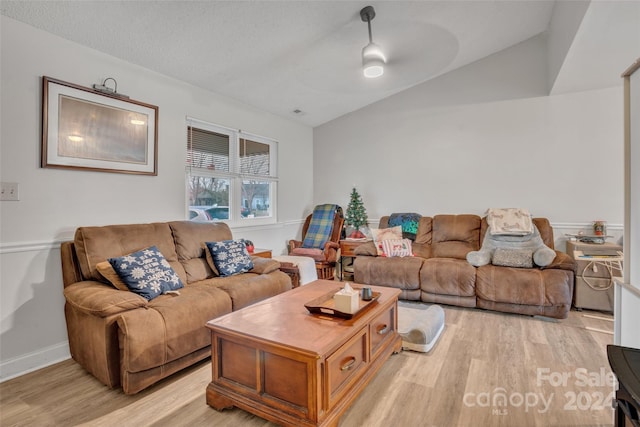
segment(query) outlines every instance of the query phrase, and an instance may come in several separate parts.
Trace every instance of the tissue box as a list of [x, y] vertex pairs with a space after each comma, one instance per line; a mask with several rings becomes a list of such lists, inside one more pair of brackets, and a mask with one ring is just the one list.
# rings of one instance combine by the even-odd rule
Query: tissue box
[[334, 295], [335, 308], [337, 311], [352, 314], [358, 311], [359, 305], [359, 292], [354, 293], [349, 295], [339, 294]]

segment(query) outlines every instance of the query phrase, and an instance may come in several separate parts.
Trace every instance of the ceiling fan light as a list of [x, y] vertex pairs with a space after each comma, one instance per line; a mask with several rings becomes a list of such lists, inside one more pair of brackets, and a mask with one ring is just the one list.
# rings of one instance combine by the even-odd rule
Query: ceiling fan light
[[363, 72], [365, 77], [370, 78], [374, 78], [382, 76], [384, 73], [384, 63], [378, 60], [371, 60], [364, 64], [363, 65]]
[[363, 72], [365, 77], [370, 78], [374, 78], [383, 75], [384, 71], [384, 64], [386, 63], [386, 59], [379, 45], [372, 42], [363, 48], [362, 53]]
[[367, 58], [376, 58], [380, 59], [383, 63], [387, 61], [382, 50], [380, 46], [373, 42], [371, 42], [362, 49], [362, 53], [363, 61]]

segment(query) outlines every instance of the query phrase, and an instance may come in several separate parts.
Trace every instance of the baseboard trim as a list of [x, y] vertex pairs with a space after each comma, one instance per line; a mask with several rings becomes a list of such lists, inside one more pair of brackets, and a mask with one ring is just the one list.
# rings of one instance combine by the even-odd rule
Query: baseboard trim
[[65, 342], [43, 348], [39, 350], [4, 361], [0, 363], [0, 383], [26, 374], [65, 360], [71, 358], [68, 341]]

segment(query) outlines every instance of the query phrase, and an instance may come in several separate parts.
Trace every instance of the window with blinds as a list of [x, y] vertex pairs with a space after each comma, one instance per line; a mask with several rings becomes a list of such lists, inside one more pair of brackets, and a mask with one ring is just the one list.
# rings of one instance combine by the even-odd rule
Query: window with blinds
[[192, 167], [229, 172], [229, 136], [206, 130], [188, 126], [187, 157], [187, 165]]
[[267, 138], [249, 134], [192, 119], [187, 119], [187, 146], [186, 167], [189, 219], [196, 221], [226, 221], [234, 225], [242, 225], [275, 222], [275, 207], [272, 202], [276, 200], [275, 194], [277, 185], [276, 166], [277, 143]]

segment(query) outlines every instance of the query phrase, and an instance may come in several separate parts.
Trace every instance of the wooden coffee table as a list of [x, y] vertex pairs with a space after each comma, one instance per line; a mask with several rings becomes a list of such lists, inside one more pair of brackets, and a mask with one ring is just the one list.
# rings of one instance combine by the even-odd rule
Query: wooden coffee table
[[290, 426], [337, 426], [340, 417], [373, 377], [392, 353], [401, 350], [401, 339], [397, 332], [397, 302], [400, 291], [394, 288], [371, 287], [374, 292], [381, 292], [380, 297], [349, 320], [309, 313], [304, 304], [342, 287], [339, 282], [319, 280], [207, 322], [212, 336], [212, 382], [208, 385], [206, 395], [208, 404], [218, 410], [235, 406], [281, 425]]

